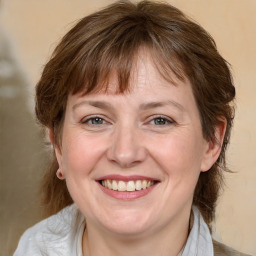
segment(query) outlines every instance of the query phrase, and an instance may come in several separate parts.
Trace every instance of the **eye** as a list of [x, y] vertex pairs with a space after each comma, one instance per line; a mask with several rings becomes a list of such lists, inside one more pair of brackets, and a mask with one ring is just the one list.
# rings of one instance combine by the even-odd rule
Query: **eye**
[[89, 117], [82, 120], [83, 125], [84, 124], [93, 125], [103, 125], [107, 123], [103, 118], [96, 116], [94, 117]]
[[175, 122], [171, 119], [166, 117], [158, 116], [154, 118], [150, 121], [151, 126], [152, 125], [161, 126], [163, 126], [169, 125]]

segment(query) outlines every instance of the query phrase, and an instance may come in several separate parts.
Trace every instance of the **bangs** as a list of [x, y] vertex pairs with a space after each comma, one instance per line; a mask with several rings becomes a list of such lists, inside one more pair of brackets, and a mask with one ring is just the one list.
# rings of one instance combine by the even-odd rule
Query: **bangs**
[[109, 88], [110, 77], [115, 73], [118, 85], [116, 93], [123, 93], [130, 90], [130, 78], [132, 70], [135, 67], [138, 55], [145, 49], [149, 53], [156, 68], [163, 78], [175, 85], [173, 74], [180, 80], [184, 80], [185, 75], [183, 66], [174, 50], [170, 46], [169, 42], [167, 43], [160, 39], [159, 35], [155, 34], [153, 29], [147, 29], [146, 26], [152, 26], [152, 24], [148, 24], [144, 22], [133, 24], [130, 19], [127, 24], [123, 22], [115, 25], [110, 28], [101, 30], [100, 32], [90, 36], [90, 38], [85, 39], [79, 44], [77, 44], [77, 50], [74, 49], [75, 55], [70, 57], [71, 61], [63, 78], [63, 84], [68, 85], [64, 87], [69, 90], [68, 94], [75, 94], [80, 93], [84, 94], [95, 93], [101, 91], [106, 92]]

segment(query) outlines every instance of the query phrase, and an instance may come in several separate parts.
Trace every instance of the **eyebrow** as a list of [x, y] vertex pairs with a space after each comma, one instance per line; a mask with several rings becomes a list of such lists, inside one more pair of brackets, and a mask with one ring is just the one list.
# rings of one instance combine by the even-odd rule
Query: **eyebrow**
[[[166, 100], [168, 101], [158, 102], [154, 102], [144, 103], [139, 106], [139, 109], [143, 110], [147, 110], [165, 106], [168, 105], [174, 106], [176, 108], [182, 111], [185, 111], [185, 108], [180, 104], [176, 102], [171, 100]], [[114, 108], [110, 103], [102, 101], [83, 101], [73, 105], [72, 109], [74, 110], [80, 106], [83, 105], [89, 105], [98, 108], [106, 110], [110, 110], [113, 111], [114, 109]]]
[[146, 110], [154, 108], [161, 107], [168, 105], [175, 106], [173, 107], [177, 108], [182, 111], [185, 111], [185, 109], [182, 105], [177, 102], [170, 100], [166, 100], [168, 101], [160, 102], [154, 102], [144, 103], [140, 105], [140, 107], [142, 110]]
[[78, 103], [74, 105], [73, 105], [72, 109], [74, 110], [80, 106], [83, 105], [88, 105], [98, 108], [108, 110], [112, 110], [114, 109], [112, 105], [109, 103], [102, 101], [83, 101]]

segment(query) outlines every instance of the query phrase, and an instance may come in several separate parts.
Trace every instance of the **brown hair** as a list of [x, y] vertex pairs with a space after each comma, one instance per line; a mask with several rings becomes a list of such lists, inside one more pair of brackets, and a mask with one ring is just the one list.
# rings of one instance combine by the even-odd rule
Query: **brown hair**
[[[144, 1], [135, 4], [128, 1], [119, 1], [104, 9], [81, 19], [63, 38], [55, 50], [50, 60], [46, 65], [36, 88], [36, 115], [41, 124], [53, 130], [57, 146], [61, 145], [61, 131], [68, 95], [80, 92], [86, 94], [106, 87], [110, 73], [115, 70], [118, 77], [120, 94], [129, 89], [129, 83], [130, 73], [137, 53], [140, 47], [145, 47], [150, 50], [153, 59], [160, 73], [167, 79], [171, 79], [168, 75], [171, 70], [181, 81], [185, 76], [190, 80], [200, 115], [204, 139], [215, 141], [215, 128], [221, 118], [225, 118], [227, 122], [227, 128], [221, 153], [217, 161], [208, 172], [201, 173], [194, 194], [194, 204], [198, 206], [209, 227], [214, 217], [216, 203], [223, 180], [223, 170], [226, 170], [225, 153], [227, 145], [229, 141], [234, 112], [233, 106], [230, 104], [235, 96], [235, 92], [230, 71], [227, 63], [218, 53], [214, 40], [203, 28], [187, 17], [178, 9], [168, 4]], [[55, 155], [53, 155], [52, 163], [44, 178], [43, 187], [43, 201], [49, 214], [57, 212], [72, 202], [65, 183], [58, 180], [55, 174], [58, 167]]]

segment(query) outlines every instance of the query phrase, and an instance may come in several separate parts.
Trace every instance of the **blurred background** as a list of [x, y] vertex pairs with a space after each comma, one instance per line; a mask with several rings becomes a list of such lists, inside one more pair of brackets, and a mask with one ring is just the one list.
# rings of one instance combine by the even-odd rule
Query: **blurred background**
[[[42, 218], [38, 197], [38, 191], [39, 181], [47, 164], [47, 149], [43, 142], [43, 136], [35, 121], [33, 111], [34, 87], [40, 76], [43, 67], [60, 38], [75, 24], [78, 19], [113, 2], [109, 0], [43, 0], [0, 0], [0, 249], [0, 255], [8, 256], [13, 254], [20, 236], [24, 230]], [[215, 237], [219, 240], [239, 250], [256, 255], [256, 140], [255, 136], [256, 130], [256, 37], [256, 0], [169, 0], [168, 2], [179, 8], [202, 25], [215, 39], [220, 52], [232, 65], [237, 94], [237, 108], [235, 124], [232, 136], [232, 141], [228, 151], [228, 166], [236, 173], [226, 174], [226, 187], [219, 201], [216, 218]]]

